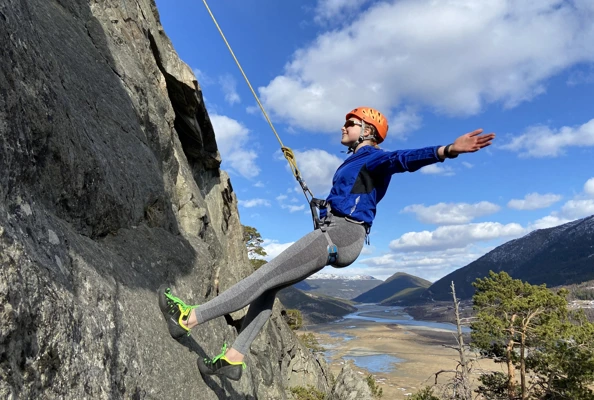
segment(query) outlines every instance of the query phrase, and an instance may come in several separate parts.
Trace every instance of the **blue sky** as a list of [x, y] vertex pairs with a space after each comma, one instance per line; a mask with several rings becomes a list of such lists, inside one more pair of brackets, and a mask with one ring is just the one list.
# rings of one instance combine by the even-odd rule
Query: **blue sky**
[[[417, 171], [394, 176], [388, 193], [379, 205], [370, 240], [357, 262], [345, 269], [326, 268], [322, 271], [345, 275], [370, 274], [383, 280], [399, 270], [433, 281], [469, 263], [499, 245], [536, 229], [549, 227], [594, 214], [594, 3], [590, 0], [559, 1], [439, 0], [368, 1], [362, 0], [241, 1], [219, 0], [208, 3], [286, 146], [295, 150], [298, 166], [317, 198], [327, 196], [334, 171], [346, 157], [340, 141], [345, 112], [362, 105], [375, 107], [388, 116], [390, 127], [383, 149], [391, 150], [450, 144], [457, 136], [481, 127], [498, 135], [490, 148]], [[279, 145], [201, 1], [174, 2], [157, 0], [161, 21], [179, 56], [196, 72], [215, 131], [222, 159], [238, 198], [241, 222], [259, 229], [271, 258], [313, 228], [307, 205], [279, 149]]]

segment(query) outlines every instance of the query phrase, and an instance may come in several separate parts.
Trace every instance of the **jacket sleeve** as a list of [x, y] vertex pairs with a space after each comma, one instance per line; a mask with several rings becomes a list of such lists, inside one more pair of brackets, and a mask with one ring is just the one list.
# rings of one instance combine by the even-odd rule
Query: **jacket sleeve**
[[378, 156], [367, 162], [367, 168], [370, 172], [377, 173], [383, 173], [392, 174], [400, 172], [413, 172], [425, 166], [444, 161], [438, 157], [437, 151], [440, 146], [433, 146], [418, 149], [406, 150], [398, 150], [391, 152], [378, 152]]

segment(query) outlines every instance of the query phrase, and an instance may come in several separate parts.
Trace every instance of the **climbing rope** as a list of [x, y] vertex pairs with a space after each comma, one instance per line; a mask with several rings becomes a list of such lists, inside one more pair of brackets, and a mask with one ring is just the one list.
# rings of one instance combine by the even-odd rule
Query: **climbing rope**
[[[311, 203], [311, 201], [314, 197], [312, 193], [301, 176], [301, 174], [297, 166], [295, 155], [291, 149], [283, 145], [282, 141], [264, 108], [259, 98], [253, 88], [248, 78], [233, 51], [209, 6], [205, 0], [203, 2], [215, 25], [239, 69], [265, 117], [268, 123], [276, 137], [281, 147], [283, 154], [287, 160], [293, 174], [300, 185], [303, 191], [307, 201]], [[315, 221], [315, 215], [314, 217], [314, 223]]]

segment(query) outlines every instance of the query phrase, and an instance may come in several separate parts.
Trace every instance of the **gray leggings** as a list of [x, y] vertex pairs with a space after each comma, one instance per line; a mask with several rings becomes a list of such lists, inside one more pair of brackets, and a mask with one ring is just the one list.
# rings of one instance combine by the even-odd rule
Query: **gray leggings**
[[[251, 344], [270, 316], [277, 292], [281, 289], [303, 280], [326, 266], [328, 258], [327, 239], [321, 230], [317, 229], [302, 238], [293, 244], [274, 259], [215, 298], [199, 306], [195, 311], [198, 322], [202, 323], [223, 315], [228, 314], [250, 305], [248, 312], [244, 319], [240, 333], [232, 347], [242, 354], [246, 354]], [[345, 267], [353, 263], [359, 255], [364, 244], [366, 233], [365, 226], [346, 220], [342, 217], [332, 216], [330, 224], [327, 228], [327, 232], [338, 249], [338, 261], [332, 265], [338, 268]]]

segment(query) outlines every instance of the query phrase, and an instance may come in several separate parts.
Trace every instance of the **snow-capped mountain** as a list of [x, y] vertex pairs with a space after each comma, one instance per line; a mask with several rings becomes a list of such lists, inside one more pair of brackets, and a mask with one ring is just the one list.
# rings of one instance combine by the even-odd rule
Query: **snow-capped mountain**
[[362, 275], [346, 276], [328, 273], [316, 273], [307, 279], [294, 285], [294, 287], [305, 292], [323, 296], [327, 296], [349, 300], [377, 286], [384, 282], [368, 275]]
[[317, 273], [306, 279], [310, 280], [377, 280], [373, 276], [367, 275], [360, 275], [346, 276], [334, 274], [326, 273]]

